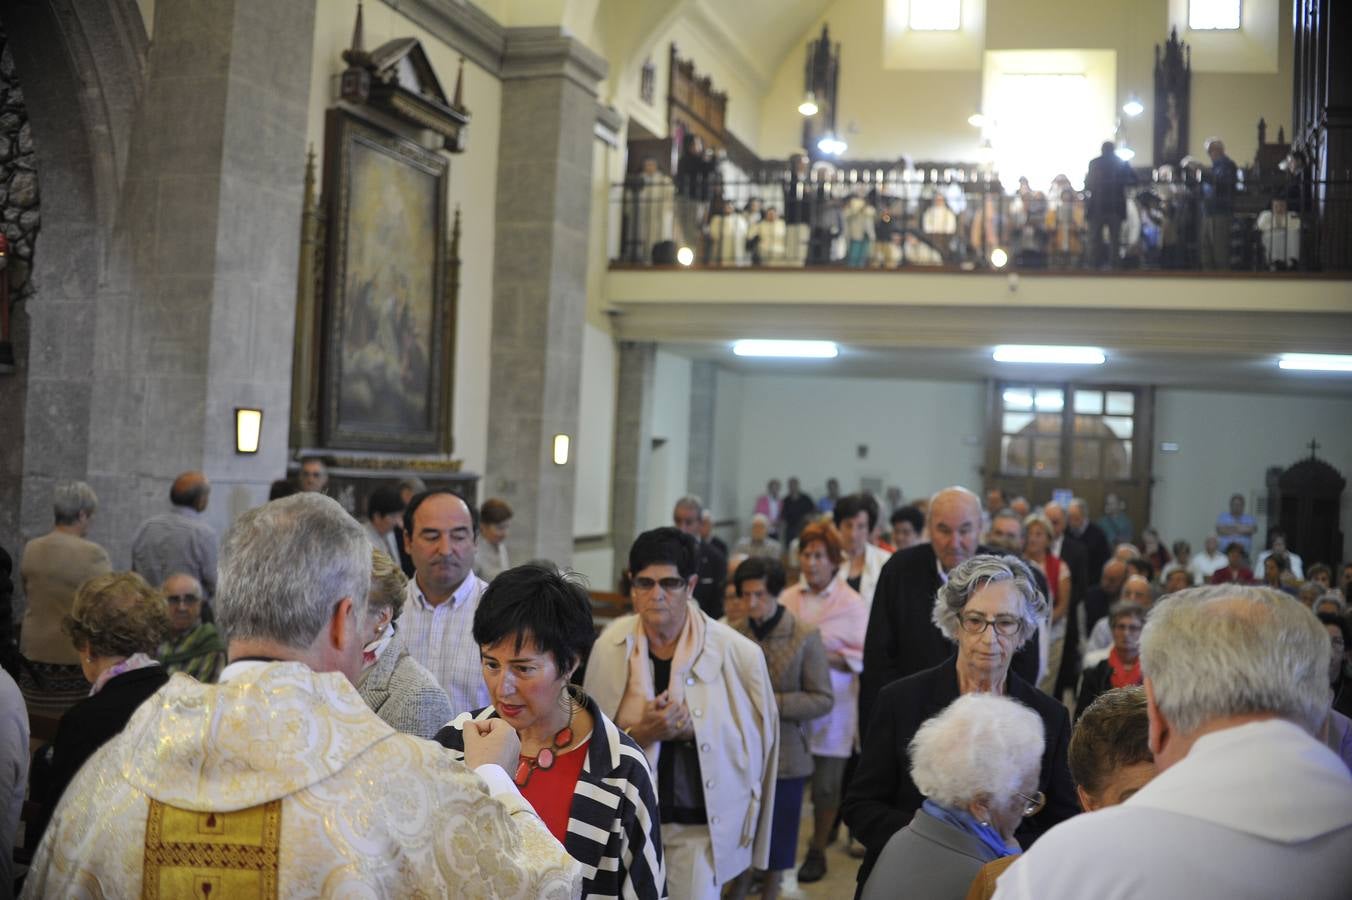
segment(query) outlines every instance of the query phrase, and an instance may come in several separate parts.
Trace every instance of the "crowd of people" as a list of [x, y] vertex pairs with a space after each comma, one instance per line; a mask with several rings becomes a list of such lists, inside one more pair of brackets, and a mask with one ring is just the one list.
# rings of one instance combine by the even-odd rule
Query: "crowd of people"
[[1206, 140], [1206, 162], [1187, 156], [1179, 164], [1139, 170], [1117, 156], [1115, 144], [1106, 141], [1077, 189], [1066, 174], [1058, 174], [1045, 189], [1033, 187], [1025, 176], [1011, 186], [967, 170], [919, 172], [905, 159], [893, 171], [849, 171], [796, 154], [782, 174], [754, 180], [727, 180], [696, 137], [681, 156], [675, 179], [663, 174], [652, 157], [623, 185], [623, 262], [675, 264], [679, 247], [687, 247], [700, 265], [721, 267], [826, 265], [888, 269], [916, 266], [1019, 267], [1025, 268], [1296, 269], [1311, 242], [1301, 216], [1310, 207], [1302, 157], [1293, 154], [1281, 183], [1249, 183], [1218, 137]]
[[[842, 494], [835, 478], [815, 502], [794, 478], [771, 481], [731, 553], [698, 497], [680, 498], [668, 526], [642, 532], [624, 554], [629, 614], [598, 623], [586, 585], [547, 560], [511, 566], [504, 544], [512, 509], [498, 498], [473, 506], [452, 490], [411, 483], [376, 488], [361, 521], [328, 496], [322, 461], [305, 460], [293, 492], [240, 515], [219, 541], [204, 519], [211, 487], [203, 473], [185, 472], [169, 489], [170, 508], [138, 528], [126, 572], [87, 536], [98, 498], [80, 481], [55, 488], [53, 530], [24, 547], [18, 571], [28, 604], [17, 644], [1, 633], [0, 838], [13, 848], [23, 800], [23, 896], [434, 894], [459, 896], [700, 898], [780, 895], [786, 871], [807, 885], [827, 876], [827, 848], [846, 834], [860, 897], [1075, 897], [1131, 886], [1134, 894], [1248, 896], [1346, 897], [1352, 876], [1352, 691], [1345, 596], [1352, 570], [1300, 559], [1275, 528], [1250, 568], [1258, 526], [1237, 494], [1198, 554], [1137, 525], [1115, 495], [1095, 521], [1083, 499], [1040, 504], [954, 486], [908, 505], [899, 492]], [[29, 758], [29, 723], [58, 715], [53, 738]], [[0, 621], [9, 629], [10, 557], [0, 553]], [[0, 897], [14, 884], [6, 853]], [[801, 823], [812, 829], [799, 859]]]

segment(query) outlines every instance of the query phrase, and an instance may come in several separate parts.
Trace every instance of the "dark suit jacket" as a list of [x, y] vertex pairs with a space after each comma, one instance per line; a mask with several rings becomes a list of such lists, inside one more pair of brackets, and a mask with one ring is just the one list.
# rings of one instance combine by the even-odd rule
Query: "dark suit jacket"
[[413, 562], [405, 547], [405, 534], [402, 525], [396, 525], [394, 529], [399, 555], [399, 563], [407, 578], [413, 578], [416, 570]]
[[1064, 543], [1074, 541], [1085, 547], [1088, 570], [1088, 584], [1098, 585], [1103, 567], [1112, 554], [1112, 549], [1109, 544], [1106, 535], [1099, 526], [1090, 521], [1081, 535], [1077, 536], [1066, 530]]
[[1112, 689], [1111, 679], [1113, 672], [1108, 660], [1104, 659], [1095, 666], [1084, 672], [1077, 700], [1074, 718], [1077, 722], [1085, 711], [1100, 694]]
[[[931, 621], [935, 597], [942, 584], [937, 567], [937, 558], [931, 545], [925, 542], [892, 555], [879, 574], [866, 632], [859, 704], [861, 724], [870, 722], [873, 701], [884, 686], [898, 679], [935, 666], [953, 654], [954, 646]], [[1036, 640], [1031, 638], [1015, 656], [1010, 668], [1030, 682], [1035, 682], [1039, 660]], [[1040, 572], [1033, 570], [1045, 594], [1047, 585]], [[977, 554], [999, 552], [983, 547], [977, 547]]]
[[[1067, 633], [1056, 683], [1056, 695], [1060, 696], [1061, 691], [1068, 687], [1073, 689], [1079, 676], [1080, 662], [1079, 641], [1081, 637], [1079, 623], [1080, 611], [1083, 607], [1089, 590], [1088, 563], [1087, 552], [1083, 544], [1069, 538], [1062, 541], [1060, 557], [1069, 568], [1071, 579], [1071, 601], [1067, 611]], [[1085, 630], [1092, 626], [1094, 620], [1089, 620]]]
[[724, 588], [727, 576], [727, 557], [709, 542], [699, 542], [697, 568], [698, 580], [694, 593], [694, 597], [704, 612], [713, 619], [720, 619], [723, 615]]
[[[108, 680], [98, 694], [83, 700], [72, 707], [62, 716], [55, 736], [50, 746], [50, 762], [46, 765], [44, 774], [33, 779], [32, 790], [33, 798], [42, 808], [40, 827], [35, 833], [40, 834], [67, 786], [85, 762], [106, 742], [121, 732], [138, 707], [168, 682], [168, 676], [162, 666], [157, 665], [127, 672]], [[35, 763], [35, 770], [42, 764]]]
[[[909, 745], [922, 723], [941, 712], [959, 696], [955, 654], [937, 666], [892, 683], [880, 693], [842, 809], [843, 819], [868, 851], [857, 877], [863, 883], [877, 858], [894, 833], [907, 825], [924, 800], [910, 776]], [[1066, 758], [1072, 725], [1065, 707], [1010, 671], [1006, 683], [1007, 695], [1033, 709], [1043, 720], [1046, 741], [1037, 788], [1048, 797], [1045, 808], [1035, 816], [1024, 820], [1015, 836], [1025, 849], [1045, 831], [1081, 811]]]

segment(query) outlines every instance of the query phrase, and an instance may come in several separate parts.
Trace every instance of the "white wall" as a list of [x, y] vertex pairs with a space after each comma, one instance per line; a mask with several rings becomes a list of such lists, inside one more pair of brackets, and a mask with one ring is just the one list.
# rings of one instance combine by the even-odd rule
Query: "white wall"
[[[953, 483], [979, 487], [984, 389], [981, 383], [746, 374], [742, 382], [741, 413], [739, 418], [738, 515], [746, 528], [757, 497], [771, 477], [797, 476], [808, 494], [819, 497], [829, 476], [838, 478], [844, 494], [858, 489], [861, 478], [880, 478], [884, 485], [899, 484], [907, 498], [924, 496]], [[858, 459], [857, 445], [868, 445], [868, 458]]]
[[661, 446], [653, 448], [650, 466], [648, 508], [641, 528], [646, 529], [671, 524], [674, 502], [687, 492], [691, 403], [691, 361], [659, 349], [655, 362], [653, 427], [651, 440], [665, 439]]
[[742, 437], [740, 426], [743, 409], [743, 375], [719, 368], [716, 378], [714, 440], [710, 497], [706, 501], [718, 521], [743, 517], [739, 494], [740, 456]]
[[610, 528], [611, 478], [614, 439], [615, 398], [614, 393], [616, 358], [614, 343], [609, 335], [589, 324], [584, 326], [579, 403], [579, 430], [576, 436], [573, 457], [576, 471], [573, 531], [576, 537], [596, 536], [606, 534]]
[[[1317, 454], [1345, 475], [1352, 473], [1352, 397], [1252, 394], [1160, 389], [1156, 395], [1155, 449], [1152, 506], [1154, 522], [1168, 541], [1185, 538], [1197, 550], [1234, 493], [1243, 493], [1248, 499], [1247, 511], [1253, 512], [1257, 495], [1266, 494], [1265, 473], [1269, 466], [1287, 467], [1309, 455], [1308, 444], [1313, 437], [1321, 445]], [[1341, 520], [1345, 537], [1344, 560], [1352, 556], [1352, 494], [1344, 493]], [[1158, 442], [1177, 442], [1180, 449], [1175, 453], [1159, 453]], [[1264, 541], [1265, 530], [1260, 526], [1257, 542]]]
[[[494, 250], [494, 231], [501, 96], [499, 80], [467, 60], [465, 66], [464, 99], [472, 114], [467, 150], [450, 158], [449, 209], [452, 215], [457, 205], [462, 209], [461, 268], [455, 354], [453, 427], [454, 453], [468, 471], [486, 475], [487, 455], [488, 380]], [[322, 173], [325, 111], [337, 101], [337, 78], [345, 67], [340, 54], [350, 44], [357, 0], [325, 0], [317, 6], [307, 138], [316, 152], [317, 173]], [[366, 47], [373, 48], [393, 38], [410, 36], [419, 38], [447, 94], [452, 92], [461, 55], [383, 3], [365, 3], [363, 16]], [[295, 161], [298, 180], [305, 160]]]

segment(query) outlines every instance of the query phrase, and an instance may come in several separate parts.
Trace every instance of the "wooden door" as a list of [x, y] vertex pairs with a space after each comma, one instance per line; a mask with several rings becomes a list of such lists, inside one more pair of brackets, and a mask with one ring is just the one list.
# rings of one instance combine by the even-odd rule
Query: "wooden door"
[[1059, 490], [1084, 499], [1094, 520], [1103, 515], [1103, 500], [1111, 492], [1124, 502], [1138, 541], [1142, 530], [1150, 523], [1150, 497], [1153, 432], [1153, 387], [1070, 382], [992, 381], [988, 383], [984, 488], [1002, 488], [1009, 497], [1024, 495], [1035, 507], [1050, 501]]

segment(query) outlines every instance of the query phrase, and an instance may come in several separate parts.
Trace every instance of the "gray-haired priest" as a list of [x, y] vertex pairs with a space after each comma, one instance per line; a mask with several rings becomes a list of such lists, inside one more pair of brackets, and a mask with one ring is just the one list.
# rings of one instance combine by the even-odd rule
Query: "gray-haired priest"
[[582, 872], [522, 798], [504, 769], [517, 763], [520, 742], [506, 722], [485, 723], [465, 734], [465, 764], [454, 761], [436, 744], [397, 732], [371, 712], [352, 685], [361, 670], [371, 551], [362, 527], [332, 499], [304, 492], [244, 513], [225, 538], [220, 566], [218, 620], [228, 640], [230, 663], [215, 686], [178, 676], [141, 706], [123, 732], [92, 757], [68, 787], [37, 852], [24, 889], [26, 897], [304, 897], [319, 896], [578, 897]]
[[1178, 591], [1154, 607], [1142, 634], [1141, 656], [1149, 722], [1149, 744], [1160, 774], [1119, 806], [1074, 818], [1054, 828], [999, 878], [996, 899], [1123, 896], [1148, 897], [1300, 898], [1304, 900], [1346, 900], [1352, 887], [1352, 779], [1341, 760], [1317, 737], [1326, 726], [1331, 700], [1327, 677], [1331, 643], [1324, 627], [1297, 599], [1267, 588], [1226, 585]]

